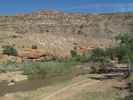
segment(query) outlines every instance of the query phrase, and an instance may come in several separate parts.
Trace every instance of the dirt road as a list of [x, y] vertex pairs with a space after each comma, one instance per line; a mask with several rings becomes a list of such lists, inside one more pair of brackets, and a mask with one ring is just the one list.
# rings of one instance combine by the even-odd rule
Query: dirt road
[[[104, 93], [108, 92], [107, 94], [111, 95], [111, 97], [113, 97], [111, 93], [113, 93], [116, 91], [109, 91], [113, 89], [112, 87], [120, 86], [124, 84], [123, 80], [122, 82], [115, 79], [100, 80], [96, 80], [88, 78], [83, 76], [81, 79], [81, 77], [75, 78], [68, 83], [64, 86], [49, 85], [48, 88], [45, 86], [37, 90], [36, 90], [29, 92], [28, 91], [24, 93], [23, 92], [6, 94], [6, 95], [1, 98], [0, 99], [1, 100], [69, 100], [89, 100], [87, 99], [82, 99], [82, 97], [79, 98], [81, 99], [77, 99], [77, 96], [84, 95], [86, 91], [93, 94], [96, 93]], [[98, 95], [102, 97], [102, 94], [100, 94]], [[108, 99], [110, 100], [112, 100], [113, 99]], [[57, 89], [54, 88], [57, 87]], [[103, 99], [98, 99], [101, 100]], [[90, 93], [89, 95], [91, 95]], [[104, 95], [106, 95], [105, 93]], [[106, 97], [108, 98], [108, 96]]]
[[119, 86], [123, 84], [124, 83], [119, 82], [116, 80], [103, 80], [103, 81], [88, 79], [84, 79], [86, 80], [82, 80], [78, 82], [72, 84], [61, 89], [56, 91], [45, 97], [44, 95], [44, 97], [42, 96], [40, 100], [66, 100], [72, 97], [86, 89], [92, 91], [105, 91], [105, 90], [113, 87], [114, 86]]

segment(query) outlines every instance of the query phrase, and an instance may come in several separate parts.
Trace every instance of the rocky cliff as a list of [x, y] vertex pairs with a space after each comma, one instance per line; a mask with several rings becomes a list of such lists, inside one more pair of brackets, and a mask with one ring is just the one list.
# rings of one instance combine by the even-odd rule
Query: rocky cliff
[[13, 31], [13, 32], [22, 34], [27, 33], [53, 33], [72, 34], [76, 34], [88, 36], [101, 37], [109, 37], [121, 32], [132, 32], [133, 30], [132, 25], [133, 27], [133, 14], [129, 13], [110, 14], [77, 14], [71, 13], [65, 14], [67, 13], [54, 12], [42, 11], [42, 12], [25, 15], [7, 16], [0, 16], [0, 31]]
[[[20, 42], [24, 44], [25, 40], [29, 40], [28, 43], [33, 43], [33, 41], [43, 45], [43, 46], [47, 44], [50, 45], [50, 43], [55, 42], [52, 46], [58, 46], [58, 44], [64, 43], [66, 46], [69, 42], [69, 44], [73, 44], [69, 41], [73, 41], [74, 44], [78, 40], [80, 44], [83, 41], [87, 43], [86, 41], [90, 41], [89, 38], [92, 39], [105, 39], [109, 40], [110, 39], [116, 35], [122, 32], [127, 32], [132, 33], [133, 31], [133, 13], [127, 13], [107, 14], [86, 14], [66, 13], [58, 12], [46, 11], [42, 11], [36, 13], [12, 16], [0, 16], [0, 32], [1, 36], [0, 37], [1, 41], [10, 41], [14, 39], [14, 43], [19, 43], [22, 38], [24, 39]], [[56, 44], [57, 41], [55, 40], [61, 40], [57, 43]], [[103, 44], [107, 44], [104, 42], [102, 41]], [[62, 48], [64, 45], [62, 44]]]

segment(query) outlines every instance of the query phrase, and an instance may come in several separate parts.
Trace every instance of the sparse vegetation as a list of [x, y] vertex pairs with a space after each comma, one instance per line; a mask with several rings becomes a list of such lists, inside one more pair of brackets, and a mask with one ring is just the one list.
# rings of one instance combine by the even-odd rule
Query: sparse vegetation
[[8, 61], [6, 62], [8, 63], [0, 64], [0, 73], [2, 72], [6, 72], [10, 71], [8, 72], [12, 71], [10, 72], [15, 71], [22, 70], [23, 65], [22, 67], [23, 64], [17, 64], [16, 62]]
[[[132, 32], [132, 14], [96, 14], [92, 15], [84, 14], [69, 14], [61, 12], [45, 11], [40, 11], [36, 13], [13, 16], [11, 18], [8, 16], [2, 16], [0, 22], [0, 29], [1, 34], [0, 37], [1, 45], [8, 44], [16, 44], [13, 46], [9, 45], [7, 46], [3, 46], [2, 53], [4, 53], [0, 55], [0, 74], [4, 74], [0, 78], [0, 93], [0, 100], [10, 100], [8, 99], [17, 100], [56, 100], [60, 99], [65, 100], [117, 100], [121, 95], [123, 91], [117, 88], [125, 87], [125, 79], [123, 82], [122, 77], [120, 81], [114, 78], [115, 77], [120, 78], [114, 75], [120, 73], [120, 77], [123, 76], [123, 70], [118, 72], [114, 69], [124, 68], [127, 73], [127, 68], [124, 67], [128, 65], [130, 74], [132, 74], [133, 52], [133, 37], [127, 33], [121, 34], [116, 37], [116, 46], [110, 47], [112, 42], [111, 38], [115, 35], [114, 32], [119, 32], [121, 27], [122, 28], [121, 32], [124, 31]], [[129, 94], [124, 100], [133, 100], [133, 81], [131, 80], [128, 85], [129, 85]], [[35, 79], [33, 80], [27, 80], [27, 78], [24, 80], [17, 80], [22, 77], [16, 77], [16, 73], [23, 76], [28, 76], [29, 79]], [[71, 57], [68, 51], [73, 46], [78, 47], [70, 51]], [[108, 67], [114, 68], [111, 73], [108, 72]], [[94, 48], [97, 46], [101, 48]], [[91, 72], [93, 74], [87, 74]], [[2, 77], [6, 74], [6, 77]], [[113, 76], [110, 77], [110, 73]], [[18, 50], [20, 50], [18, 55]], [[108, 47], [110, 48], [103, 48]]]
[[[104, 73], [108, 73], [107, 70], [108, 66], [109, 67], [115, 66], [110, 62], [113, 60], [119, 59], [118, 60], [118, 62], [121, 63], [127, 63], [131, 62], [132, 64], [132, 57], [133, 53], [129, 51], [133, 50], [133, 44], [132, 39], [125, 38], [121, 37], [122, 38], [115, 38], [118, 40], [116, 40], [118, 44], [115, 46], [111, 48], [97, 48], [93, 50], [92, 51], [92, 52], [85, 55], [81, 55], [76, 52], [75, 50], [71, 50], [71, 56], [69, 59], [65, 60], [60, 60], [57, 58], [53, 60], [43, 61], [25, 61], [21, 64], [17, 64], [14, 62], [9, 62], [5, 64], [1, 64], [0, 67], [0, 71], [3, 72], [10, 71], [23, 70], [25, 75], [27, 75], [29, 79], [44, 79], [48, 80], [53, 78], [66, 77], [70, 79], [71, 78], [82, 73], [82, 70], [75, 65], [87, 63], [92, 63], [92, 66], [88, 66], [91, 67], [91, 71], [89, 72], [95, 73], [99, 73], [97, 74]], [[17, 50], [12, 46], [5, 46], [7, 47], [3, 47], [3, 54], [15, 56], [17, 55]], [[89, 96], [85, 95], [85, 99], [97, 99], [95, 98], [94, 97], [94, 93], [93, 93]], [[125, 100], [130, 100], [129, 97], [130, 99], [132, 95], [128, 94], [130, 95], [126, 97]], [[37, 46], [33, 45], [35, 46], [32, 46], [32, 49], [37, 49]], [[99, 97], [102, 99], [104, 99], [100, 96], [105, 94], [103, 94], [102, 93]], [[115, 93], [114, 95], [117, 97]], [[127, 60], [128, 58], [129, 60], [129, 61]], [[111, 99], [113, 98], [111, 97], [110, 97]], [[128, 41], [130, 42], [127, 42]], [[117, 98], [116, 99], [117, 100]]]
[[16, 56], [18, 52], [17, 51], [15, 47], [8, 45], [7, 46], [3, 46], [3, 54], [14, 56]]
[[32, 49], [37, 49], [38, 48], [37, 45], [32, 45]]
[[73, 74], [74, 68], [73, 66], [76, 64], [72, 62], [65, 62], [53, 61], [49, 61], [47, 62], [25, 62], [24, 65], [24, 74], [28, 75], [30, 79], [31, 78], [37, 78], [35, 77], [42, 78], [54, 77], [61, 76], [69, 76]]
[[[75, 65], [79, 64], [92, 62], [93, 64], [93, 66], [90, 66], [92, 70], [91, 72], [96, 73], [104, 73], [108, 71], [106, 71], [107, 67], [111, 67], [114, 66], [111, 62], [111, 60], [115, 60], [117, 58], [120, 63], [124, 62], [125, 64], [127, 61], [127, 49], [125, 45], [121, 45], [125, 42], [121, 42], [117, 37], [118, 44], [117, 46], [110, 48], [102, 49], [104, 48], [98, 48], [94, 49], [91, 53], [84, 55], [79, 55], [75, 50], [71, 50], [71, 57], [69, 59], [65, 60], [58, 60], [58, 59], [46, 61], [38, 62], [27, 61], [22, 64], [23, 67], [24, 65], [24, 73], [28, 75], [31, 78], [37, 77], [44, 78], [50, 76], [59, 76], [63, 74], [63, 72], [65, 76], [66, 75], [68, 74], [65, 72], [70, 72], [70, 74], [72, 70], [69, 69], [73, 69]], [[4, 54], [13, 55], [17, 55], [17, 51], [14, 47], [10, 46], [6, 46], [5, 48], [4, 46], [3, 52]], [[1, 67], [1, 70], [5, 71], [7, 67]], [[119, 39], [123, 39], [122, 41], [126, 41], [124, 37], [124, 39], [122, 37]], [[38, 46], [35, 46], [31, 47], [35, 49]], [[7, 64], [4, 65], [7, 66]], [[18, 64], [14, 65], [17, 66], [17, 65]], [[129, 40], [128, 37], [127, 39]], [[131, 39], [130, 42], [131, 44]], [[130, 46], [131, 48], [131, 45]]]
[[[84, 55], [79, 55], [76, 51], [75, 49], [71, 50], [71, 57], [69, 59], [65, 60], [60, 60], [56, 59], [52, 60], [39, 62], [35, 62], [29, 61], [23, 64], [24, 66], [24, 73], [30, 76], [31, 78], [32, 74], [34, 78], [34, 76], [45, 77], [49, 74], [51, 77], [53, 73], [60, 74], [58, 72], [60, 70], [65, 69], [63, 70], [67, 70], [72, 67], [73, 69], [74, 67], [72, 66], [79, 64], [92, 62], [94, 63], [93, 65], [95, 66], [89, 66], [92, 68], [92, 72], [95, 73], [104, 73], [108, 71], [106, 71], [107, 67], [110, 67], [115, 66], [110, 62], [113, 60], [119, 59], [118, 60], [118, 62], [121, 63], [128, 63], [128, 62], [127, 58], [129, 57], [130, 61], [132, 60], [132, 56], [130, 55], [133, 55], [132, 52], [127, 52], [133, 50], [132, 43], [133, 45], [133, 40], [130, 36], [123, 34], [125, 35], [120, 35], [118, 39], [118, 37], [116, 37], [117, 45], [111, 48], [97, 48], [93, 50], [92, 51], [91, 53]], [[4, 46], [3, 52], [4, 54], [13, 55], [17, 55], [17, 51], [14, 47], [10, 46], [6, 46], [5, 48]], [[34, 45], [34, 46], [31, 47], [35, 49], [38, 47]], [[61, 69], [59, 69], [57, 68], [63, 68]], [[57, 70], [54, 69], [58, 69], [59, 70], [57, 71]], [[53, 72], [50, 71], [51, 69]], [[48, 72], [49, 69], [50, 72]], [[128, 56], [129, 54], [130, 56]], [[51, 76], [50, 74], [51, 72]]]
[[[130, 71], [132, 69], [133, 57], [133, 52], [132, 54], [133, 48], [133, 37], [126, 33], [122, 33], [124, 34], [121, 34], [116, 37], [116, 41], [117, 45], [111, 48], [107, 48], [103, 49], [101, 48], [97, 48], [93, 50], [91, 55], [90, 57], [90, 61], [92, 61], [98, 63], [99, 61], [100, 66], [102, 69], [106, 69], [106, 64], [107, 64], [111, 63], [109, 62], [113, 60], [118, 60], [118, 63], [127, 63]], [[99, 68], [91, 68], [94, 69], [101, 69]], [[100, 71], [101, 73], [101, 70]]]

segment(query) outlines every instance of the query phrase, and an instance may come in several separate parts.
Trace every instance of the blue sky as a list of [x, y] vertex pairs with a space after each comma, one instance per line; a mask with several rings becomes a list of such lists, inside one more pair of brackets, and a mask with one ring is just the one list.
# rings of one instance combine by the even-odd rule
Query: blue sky
[[74, 12], [91, 13], [98, 13], [115, 12], [128, 12], [128, 11], [132, 12], [133, 10], [133, 0], [0, 0], [0, 15], [12, 15], [22, 13], [29, 13], [41, 10], [55, 10], [69, 12]]

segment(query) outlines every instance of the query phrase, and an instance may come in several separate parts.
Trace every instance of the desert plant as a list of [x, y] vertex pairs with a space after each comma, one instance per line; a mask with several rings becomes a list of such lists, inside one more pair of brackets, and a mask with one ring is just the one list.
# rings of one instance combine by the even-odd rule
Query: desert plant
[[93, 62], [93, 66], [91, 66], [92, 73], [103, 73], [107, 72], [107, 68], [110, 63], [110, 54], [112, 51], [113, 50], [108, 50], [108, 52], [105, 50], [107, 49], [97, 48], [93, 50], [89, 59], [91, 59], [88, 61]]
[[[123, 33], [125, 34], [120, 34], [120, 35], [116, 37], [116, 41], [117, 40], [120, 47], [124, 47], [125, 49], [125, 53], [127, 60], [129, 71], [129, 73], [131, 73], [131, 72], [133, 68], [133, 51], [132, 53], [133, 47], [133, 36], [127, 33]], [[129, 75], [130, 75], [130, 74], [129, 74]]]
[[32, 45], [32, 49], [37, 49], [38, 48], [37, 45]]
[[40, 62], [35, 62], [29, 61], [31, 62], [27, 61], [29, 62], [25, 62], [24, 67], [24, 74], [28, 75], [30, 79], [31, 78], [37, 78], [35, 77], [40, 78], [46, 78], [51, 77], [64, 76], [68, 76], [73, 73], [72, 72], [72, 71], [74, 63], [68, 62], [60, 62], [56, 61]]
[[76, 57], [78, 55], [76, 51], [77, 50], [71, 50], [70, 53], [71, 53], [71, 57]]
[[93, 63], [90, 67], [91, 71], [89, 72], [94, 73], [105, 73], [109, 72], [108, 68], [115, 66], [109, 61], [111, 60], [103, 58], [101, 59], [98, 60], [100, 61], [92, 61], [89, 63]]
[[97, 48], [93, 50], [91, 54], [90, 60], [95, 62], [100, 61], [102, 62], [106, 56], [105, 54], [105, 50], [101, 48]]
[[1, 63], [0, 66], [0, 72], [10, 72], [17, 71], [20, 70], [18, 71], [22, 70], [22, 67], [24, 67], [20, 64], [15, 63], [17, 62], [13, 62], [9, 60], [10, 61], [8, 61], [5, 63]]
[[17, 51], [16, 48], [12, 47], [14, 46], [6, 45], [8, 46], [3, 46], [3, 54], [15, 56], [17, 55]]

